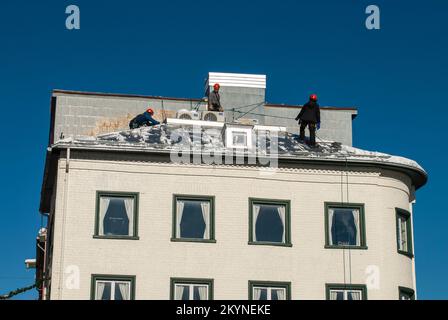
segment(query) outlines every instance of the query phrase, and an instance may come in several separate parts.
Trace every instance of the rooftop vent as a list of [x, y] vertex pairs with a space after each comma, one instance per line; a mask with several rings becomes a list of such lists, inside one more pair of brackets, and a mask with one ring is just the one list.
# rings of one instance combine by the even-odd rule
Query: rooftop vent
[[246, 74], [226, 73], [222, 73], [210, 72], [206, 84], [206, 91], [216, 83], [219, 83], [221, 87], [230, 87], [251, 88], [266, 89], [266, 75]]

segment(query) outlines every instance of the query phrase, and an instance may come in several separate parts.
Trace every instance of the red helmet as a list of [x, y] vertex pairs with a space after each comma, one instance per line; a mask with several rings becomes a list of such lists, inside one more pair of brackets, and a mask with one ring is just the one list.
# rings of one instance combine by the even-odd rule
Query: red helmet
[[215, 83], [213, 87], [215, 91], [216, 90], [219, 90], [220, 88], [220, 87], [219, 83]]
[[315, 94], [311, 94], [309, 98], [311, 101], [317, 101], [318, 99], [317, 95]]
[[154, 112], [152, 108], [149, 108], [145, 111], [151, 114], [152, 116], [154, 113]]

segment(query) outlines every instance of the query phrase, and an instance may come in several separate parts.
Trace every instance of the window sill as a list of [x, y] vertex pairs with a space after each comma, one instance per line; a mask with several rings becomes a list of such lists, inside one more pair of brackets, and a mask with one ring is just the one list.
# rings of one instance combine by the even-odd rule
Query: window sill
[[294, 246], [290, 243], [285, 243], [267, 242], [260, 242], [250, 241], [249, 240], [248, 245], [256, 245], [273, 246], [290, 247]]
[[180, 242], [205, 243], [216, 243], [217, 241], [213, 239], [197, 239], [191, 238], [193, 239], [185, 238], [171, 238], [171, 242]]
[[139, 237], [137, 236], [104, 236], [94, 235], [93, 238], [96, 239], [116, 240], [139, 240]]
[[359, 250], [367, 250], [368, 248], [368, 246], [339, 246], [329, 245], [325, 245], [324, 249], [342, 249]]
[[414, 254], [411, 253], [406, 251], [397, 250], [398, 253], [402, 255], [406, 256], [412, 259], [413, 257], [414, 259]]

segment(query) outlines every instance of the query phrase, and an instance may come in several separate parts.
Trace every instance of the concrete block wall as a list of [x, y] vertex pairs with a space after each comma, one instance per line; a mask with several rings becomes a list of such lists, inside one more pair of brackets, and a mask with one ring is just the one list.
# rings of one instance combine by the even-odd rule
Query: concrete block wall
[[[342, 109], [338, 110], [321, 108], [321, 128], [317, 133], [317, 137], [325, 140], [341, 142], [342, 144], [352, 146], [352, 118], [356, 111], [352, 110]], [[299, 134], [299, 129], [298, 122], [294, 120], [302, 108], [296, 108], [275, 106], [268, 106], [265, 107], [265, 114], [273, 117], [266, 116], [264, 121], [266, 125], [276, 125], [285, 126], [288, 132]], [[309, 136], [309, 132], [306, 128], [306, 135]]]
[[[137, 97], [131, 97], [107, 95], [90, 95], [58, 92], [54, 94], [56, 97], [55, 122], [53, 136], [55, 141], [59, 140], [62, 135], [66, 137], [94, 135], [128, 129], [128, 124], [131, 118], [151, 107], [155, 110], [155, 119], [162, 120], [164, 114], [168, 117], [175, 117], [178, 110], [183, 109], [189, 110], [199, 104], [197, 100], [168, 99]], [[337, 141], [347, 145], [352, 145], [352, 117], [357, 111], [344, 109], [337, 110], [333, 109], [321, 109], [322, 123], [321, 129], [318, 133], [319, 137], [326, 140]], [[238, 113], [233, 113], [230, 109], [265, 101], [264, 89], [251, 88], [223, 87], [220, 92], [226, 113], [227, 122], [242, 115]], [[300, 110], [299, 108], [284, 107], [278, 106], [261, 105], [254, 108], [250, 113], [271, 115], [276, 117], [248, 114], [243, 117], [258, 119], [261, 124], [280, 126], [286, 126], [289, 132], [298, 133], [297, 123], [294, 119]], [[199, 103], [200, 110], [206, 110], [206, 103]], [[239, 109], [244, 112], [254, 107]]]
[[137, 98], [106, 96], [91, 96], [79, 94], [56, 94], [56, 102], [54, 134], [54, 141], [58, 141], [62, 133], [64, 137], [83, 136], [92, 135], [128, 129], [129, 120], [138, 114], [144, 112], [149, 106], [155, 110], [155, 118], [159, 120], [163, 120], [163, 108], [167, 117], [175, 117], [176, 111], [182, 109], [190, 109], [196, 105], [198, 101], [178, 100], [164, 100], [156, 98]]

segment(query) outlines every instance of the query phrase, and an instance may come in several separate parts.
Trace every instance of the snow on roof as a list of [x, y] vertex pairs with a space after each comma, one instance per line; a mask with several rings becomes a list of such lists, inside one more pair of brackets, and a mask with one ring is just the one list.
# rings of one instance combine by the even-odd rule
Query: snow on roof
[[[179, 150], [188, 150], [192, 152], [203, 152], [228, 153], [229, 149], [224, 146], [221, 128], [206, 128], [168, 124], [154, 127], [146, 127], [99, 135], [95, 137], [89, 136], [63, 139], [56, 142], [53, 147], [68, 145], [79, 147], [86, 147], [98, 149], [111, 149], [159, 151], [169, 152], [174, 149]], [[426, 175], [424, 169], [416, 162], [410, 159], [378, 152], [368, 151], [344, 145], [337, 142], [322, 140], [317, 140], [319, 148], [313, 149], [306, 144], [298, 140], [298, 135], [287, 132], [279, 132], [277, 138], [276, 150], [270, 146], [275, 144], [275, 139], [268, 130], [265, 137], [256, 134], [257, 154], [270, 154], [277, 153], [280, 158], [289, 158], [354, 161], [382, 163], [408, 167], [420, 171]], [[263, 148], [264, 144], [268, 148]]]

